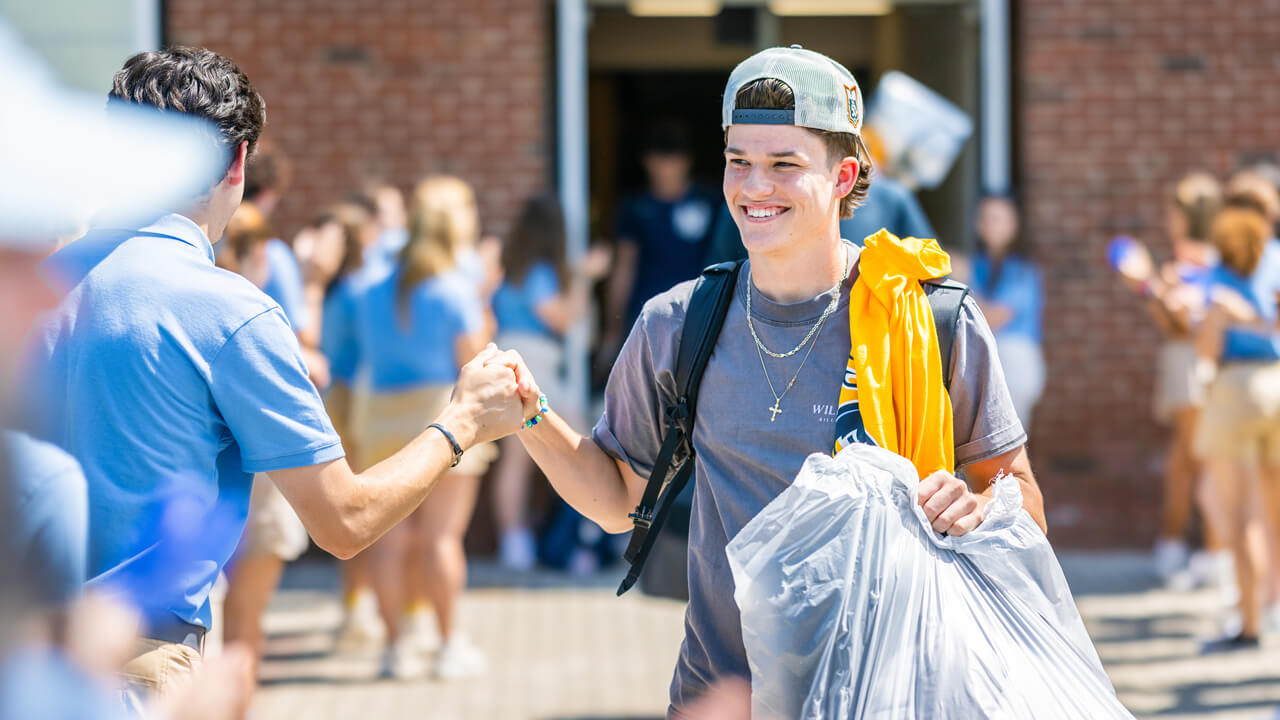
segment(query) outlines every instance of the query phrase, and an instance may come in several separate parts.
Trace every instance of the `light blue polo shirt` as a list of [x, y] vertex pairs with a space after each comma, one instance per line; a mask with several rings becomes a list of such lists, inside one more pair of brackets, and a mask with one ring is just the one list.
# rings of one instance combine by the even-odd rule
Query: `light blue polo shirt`
[[337, 281], [328, 291], [324, 301], [319, 348], [329, 363], [330, 374], [333, 381], [354, 385], [360, 363], [360, 352], [357, 335], [356, 302], [371, 284], [392, 271], [393, 267], [384, 259], [366, 265]]
[[274, 238], [266, 243], [266, 257], [268, 269], [268, 279], [262, 290], [280, 305], [295, 332], [304, 332], [309, 328], [310, 320], [305, 308], [302, 275], [299, 264], [290, 247], [280, 239]]
[[297, 339], [279, 306], [243, 277], [213, 266], [213, 249], [202, 231], [186, 217], [170, 214], [138, 230], [96, 229], [52, 255], [41, 269], [66, 295], [33, 331], [25, 401], [38, 436], [61, 446], [80, 462], [87, 480], [89, 499], [88, 577], [131, 593], [150, 618], [168, 611], [185, 621], [209, 627], [208, 592], [243, 532], [253, 474], [322, 463], [343, 457], [344, 451], [301, 359]]
[[458, 374], [456, 348], [459, 337], [482, 330], [484, 322], [483, 309], [473, 281], [457, 269], [424, 280], [409, 291], [407, 313], [403, 315], [396, 297], [400, 268], [367, 268], [340, 282], [326, 306], [325, 332], [334, 334], [326, 341], [331, 358], [341, 358], [343, 367], [368, 366], [371, 390], [378, 392], [393, 392], [456, 382]]
[[556, 335], [537, 315], [536, 308], [541, 304], [557, 296], [560, 291], [558, 275], [554, 266], [547, 261], [537, 261], [529, 267], [523, 279], [518, 284], [505, 280], [495, 294], [492, 302], [499, 332], [506, 333], [514, 332], [531, 333], [555, 339]]
[[[1254, 273], [1248, 277], [1242, 277], [1223, 265], [1219, 265], [1211, 271], [1210, 282], [1215, 286], [1227, 288], [1236, 292], [1246, 299], [1262, 319], [1275, 327], [1277, 319], [1277, 295], [1280, 291], [1280, 241], [1274, 238], [1268, 241]], [[1236, 362], [1269, 362], [1280, 359], [1280, 332], [1263, 333], [1249, 328], [1228, 328], [1225, 333], [1221, 361], [1225, 363]]]
[[1011, 319], [996, 332], [997, 339], [1006, 335], [1018, 335], [1038, 344], [1042, 342], [1043, 287], [1040, 271], [1034, 263], [1024, 258], [1014, 255], [1007, 256], [1003, 262], [998, 281], [994, 287], [989, 287], [993, 267], [990, 259], [984, 252], [975, 256], [972, 263], [973, 284], [971, 289], [985, 300], [1002, 305], [1013, 312]]

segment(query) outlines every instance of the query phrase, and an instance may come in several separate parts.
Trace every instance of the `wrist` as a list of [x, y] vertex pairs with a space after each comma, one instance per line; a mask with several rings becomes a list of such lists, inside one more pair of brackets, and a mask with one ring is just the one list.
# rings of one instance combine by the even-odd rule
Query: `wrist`
[[537, 409], [534, 415], [526, 420], [522, 428], [527, 430], [535, 427], [543, 422], [550, 411], [547, 396], [543, 393], [539, 393]]
[[461, 448], [465, 451], [470, 449], [475, 445], [478, 431], [473, 412], [467, 412], [466, 409], [451, 401], [450, 403], [435, 421], [450, 431]]

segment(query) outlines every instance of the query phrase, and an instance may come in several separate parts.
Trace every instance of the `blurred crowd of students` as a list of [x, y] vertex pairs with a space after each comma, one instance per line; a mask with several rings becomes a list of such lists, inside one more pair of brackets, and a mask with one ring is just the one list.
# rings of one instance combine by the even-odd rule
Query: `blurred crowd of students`
[[[506, 238], [484, 237], [474, 190], [464, 179], [449, 175], [429, 175], [414, 187], [406, 202], [398, 187], [376, 183], [321, 211], [288, 242], [276, 236], [271, 215], [289, 186], [289, 164], [279, 148], [264, 142], [248, 171], [245, 200], [232, 218], [218, 250], [217, 264], [242, 274], [279, 303], [296, 332], [309, 370], [356, 471], [378, 464], [412, 441], [445, 407], [461, 367], [492, 340], [519, 350], [547, 388], [563, 381], [564, 335], [590, 311], [592, 283], [610, 270], [609, 252], [596, 248], [575, 268], [568, 263], [564, 223], [557, 198], [546, 193], [528, 198]], [[442, 680], [482, 674], [486, 658], [457, 630], [458, 601], [466, 584], [467, 562], [463, 545], [483, 478], [494, 462], [492, 504], [503, 565], [523, 572], [538, 563], [536, 521], [528, 515], [532, 464], [518, 441], [473, 448], [410, 516], [359, 556], [343, 562], [344, 621], [337, 640], [340, 650], [384, 643], [383, 673], [402, 678], [432, 675]], [[296, 514], [265, 474], [255, 478], [246, 530], [228, 571], [224, 639], [262, 649], [261, 619], [285, 565], [308, 549], [307, 534]], [[596, 566], [578, 561], [582, 573]]]
[[[1169, 261], [1158, 266], [1142, 244], [1124, 237], [1112, 244], [1112, 260], [1126, 284], [1140, 296], [1164, 339], [1158, 358], [1154, 396], [1156, 416], [1172, 425], [1172, 437], [1166, 463], [1163, 511], [1153, 562], [1159, 575], [1174, 589], [1213, 583], [1222, 589], [1221, 636], [1205, 643], [1206, 652], [1256, 648], [1263, 636], [1280, 632], [1280, 326], [1277, 321], [1280, 298], [1280, 241], [1275, 238], [1280, 215], [1280, 168], [1262, 166], [1243, 169], [1222, 182], [1208, 173], [1194, 172], [1181, 179], [1169, 194], [1165, 226], [1173, 250]], [[1187, 548], [1194, 506], [1199, 508], [1205, 552], [1192, 554]]]

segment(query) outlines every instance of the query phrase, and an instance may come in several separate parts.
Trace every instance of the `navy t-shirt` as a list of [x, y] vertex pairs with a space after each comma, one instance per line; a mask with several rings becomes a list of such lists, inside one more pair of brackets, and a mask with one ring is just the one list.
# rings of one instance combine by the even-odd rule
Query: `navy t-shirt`
[[719, 194], [698, 186], [691, 186], [684, 196], [673, 202], [660, 200], [647, 193], [629, 198], [622, 206], [618, 219], [617, 236], [620, 241], [634, 244], [638, 250], [636, 278], [628, 305], [626, 321], [631, 325], [648, 299], [669, 289], [681, 282], [697, 277], [704, 267], [714, 221], [724, 201]]

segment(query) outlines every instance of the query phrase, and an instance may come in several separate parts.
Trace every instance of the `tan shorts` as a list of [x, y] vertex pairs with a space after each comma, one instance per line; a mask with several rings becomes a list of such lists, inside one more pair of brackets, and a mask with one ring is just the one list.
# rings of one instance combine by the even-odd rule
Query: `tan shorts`
[[[452, 386], [429, 386], [424, 388], [394, 393], [371, 393], [365, 400], [357, 403], [352, 429], [361, 451], [362, 460], [371, 466], [393, 455], [423, 432], [447, 406], [452, 394]], [[483, 475], [496, 456], [497, 448], [492, 444], [481, 444], [467, 450], [454, 472], [473, 475]]]
[[145, 709], [157, 697], [180, 687], [196, 673], [202, 661], [200, 653], [186, 645], [140, 637], [136, 642], [133, 657], [125, 663], [120, 673], [124, 682], [123, 700], [127, 708], [137, 711]]
[[239, 552], [244, 558], [267, 554], [274, 555], [287, 562], [295, 560], [306, 550], [309, 544], [308, 533], [294, 510], [270, 478], [264, 474], [257, 474], [254, 478], [247, 521]]
[[1206, 391], [1203, 383], [1196, 379], [1195, 369], [1196, 357], [1191, 341], [1175, 340], [1164, 342], [1158, 353], [1153, 408], [1156, 419], [1163, 423], [1170, 423], [1176, 414], [1183, 409], [1203, 407]]
[[1209, 388], [1199, 420], [1194, 443], [1195, 454], [1200, 458], [1280, 465], [1280, 362], [1231, 364], [1223, 367]]

